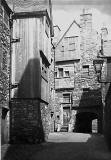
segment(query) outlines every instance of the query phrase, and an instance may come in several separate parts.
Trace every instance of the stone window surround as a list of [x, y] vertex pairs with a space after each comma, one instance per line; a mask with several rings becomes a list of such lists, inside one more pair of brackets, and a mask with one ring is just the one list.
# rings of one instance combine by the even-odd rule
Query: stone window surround
[[89, 75], [89, 65], [83, 65], [82, 68], [82, 73], [85, 74]]
[[[58, 69], [56, 66], [55, 73], [55, 78], [57, 79], [66, 78], [70, 78], [70, 73], [69, 70], [67, 70], [62, 67], [58, 67]], [[59, 69], [63, 69], [63, 76], [61, 77], [59, 77]], [[68, 72], [69, 74], [69, 76], [67, 76], [66, 77], [65, 72]]]
[[[69, 92], [63, 92], [62, 95], [63, 99], [63, 103], [71, 103], [71, 94], [73, 93]], [[69, 98], [68, 102], [67, 100], [66, 102], [65, 98]], [[66, 95], [67, 95], [67, 96], [66, 97]]]

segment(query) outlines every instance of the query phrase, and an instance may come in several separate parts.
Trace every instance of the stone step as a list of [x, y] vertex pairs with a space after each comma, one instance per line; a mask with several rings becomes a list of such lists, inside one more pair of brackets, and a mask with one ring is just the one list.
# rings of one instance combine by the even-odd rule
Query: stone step
[[68, 132], [68, 126], [62, 126], [60, 130], [60, 132]]

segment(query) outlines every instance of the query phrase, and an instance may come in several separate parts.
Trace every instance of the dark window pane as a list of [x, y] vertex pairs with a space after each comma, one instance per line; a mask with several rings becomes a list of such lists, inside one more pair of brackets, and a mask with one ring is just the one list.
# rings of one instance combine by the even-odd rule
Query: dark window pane
[[63, 76], [63, 68], [59, 68], [58, 71], [59, 69], [59, 78], [62, 78]]

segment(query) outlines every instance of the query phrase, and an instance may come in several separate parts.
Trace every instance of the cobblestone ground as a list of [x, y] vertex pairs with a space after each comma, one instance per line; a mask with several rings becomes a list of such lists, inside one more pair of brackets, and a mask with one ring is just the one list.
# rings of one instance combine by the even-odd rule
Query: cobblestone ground
[[49, 136], [48, 142], [46, 143], [35, 145], [6, 145], [2, 146], [2, 160], [111, 160], [111, 153], [109, 152], [103, 136], [101, 135], [94, 135], [78, 133], [51, 133]]

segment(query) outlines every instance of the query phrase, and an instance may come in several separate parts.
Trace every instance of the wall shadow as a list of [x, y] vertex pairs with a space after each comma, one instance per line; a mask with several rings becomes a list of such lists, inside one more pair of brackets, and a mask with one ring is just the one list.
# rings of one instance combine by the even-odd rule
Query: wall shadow
[[38, 143], [45, 140], [45, 136], [43, 126], [41, 112], [41, 70], [40, 61], [39, 59], [40, 58], [30, 59], [25, 69], [23, 74], [22, 74], [21, 78], [19, 77], [23, 71], [24, 66], [21, 66], [21, 70], [18, 71], [15, 78], [20, 79], [20, 80], [17, 85], [17, 88], [15, 88], [14, 96], [12, 98], [10, 102], [10, 143]]
[[[72, 160], [76, 159], [85, 160], [103, 160], [105, 159], [110, 160], [111, 156], [105, 143], [104, 140], [103, 136], [98, 135], [91, 135], [90, 137], [86, 139], [86, 141], [82, 138], [81, 142], [75, 135], [76, 138], [72, 137], [72, 141], [71, 139], [66, 141], [67, 142], [58, 142], [58, 140], [55, 142], [52, 141], [47, 143], [43, 143], [38, 145], [10, 145], [8, 149], [4, 156], [2, 154], [2, 160], [26, 160], [24, 159], [29, 160], [59, 160], [57, 159], [65, 160], [63, 159]], [[108, 158], [109, 156], [109, 159]]]
[[111, 151], [111, 82], [108, 87], [108, 89], [105, 97], [105, 101], [104, 114], [104, 134], [108, 145]]

